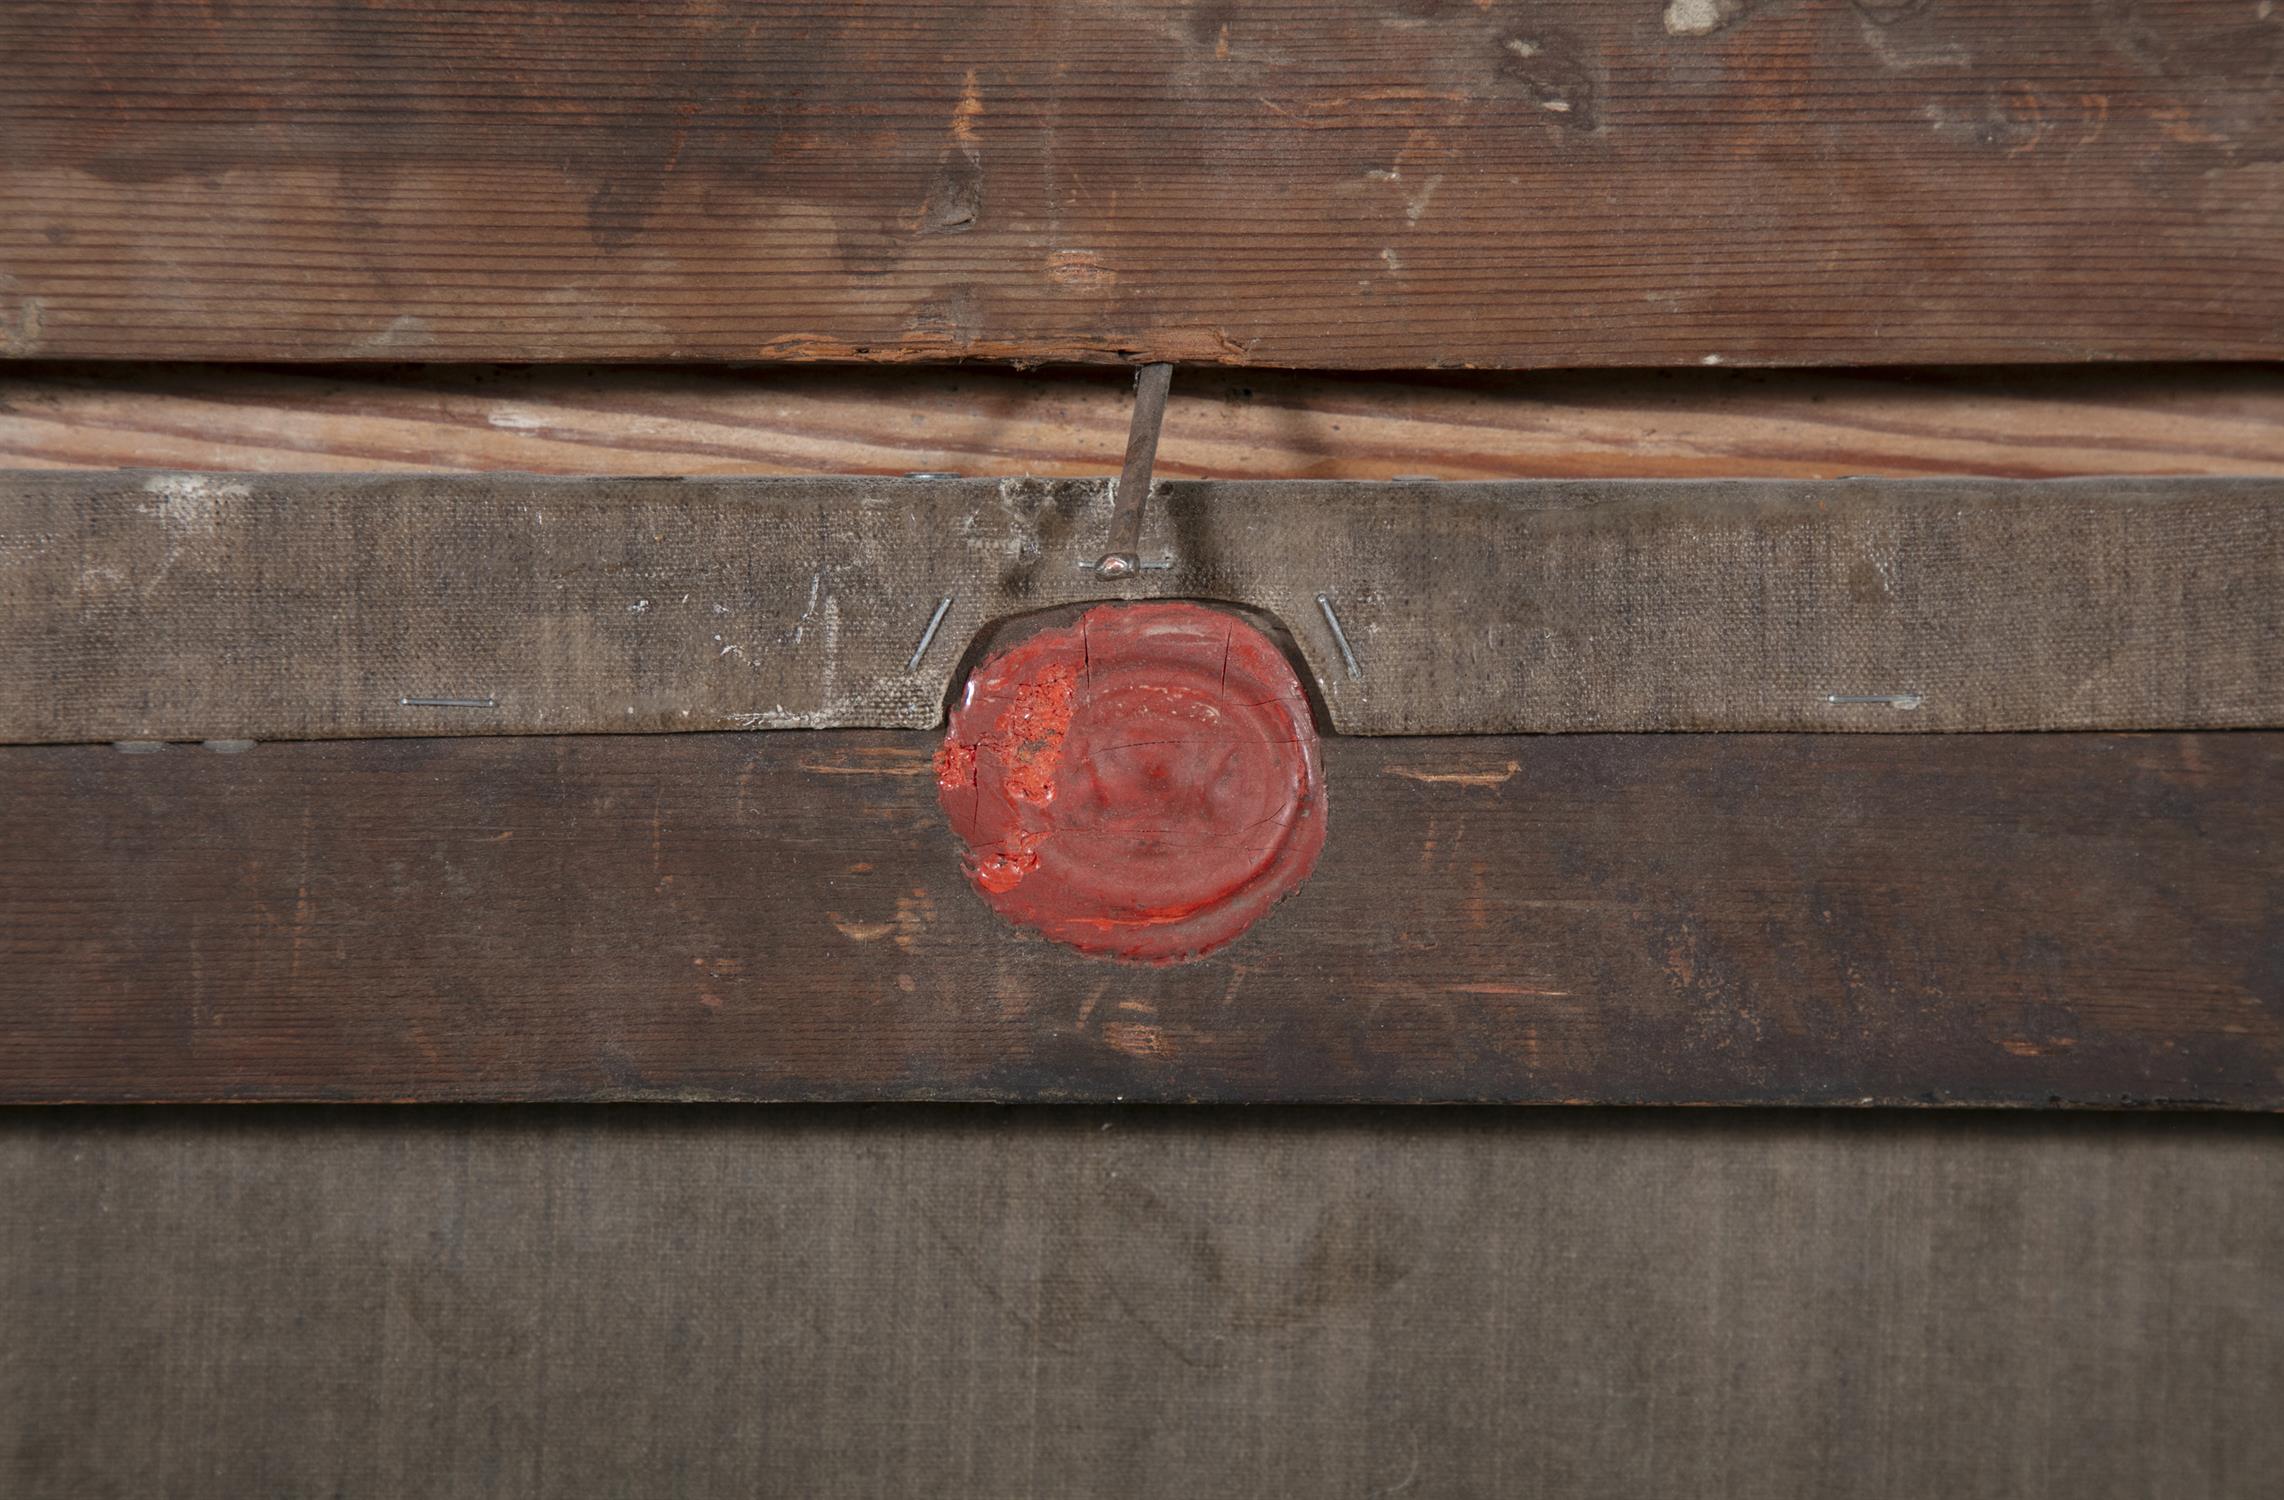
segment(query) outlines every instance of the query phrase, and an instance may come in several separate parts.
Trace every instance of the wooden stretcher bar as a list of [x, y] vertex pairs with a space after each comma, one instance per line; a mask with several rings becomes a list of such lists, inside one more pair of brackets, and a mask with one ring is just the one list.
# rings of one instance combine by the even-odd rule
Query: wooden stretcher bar
[[[1171, 393], [1156, 473], [1170, 479], [1838, 478], [2216, 476], [2284, 474], [2284, 365], [2114, 364], [1832, 371], [1697, 369], [1414, 375], [1183, 369]], [[24, 362], [0, 368], [0, 465], [17, 468], [163, 468], [236, 472], [503, 471], [593, 477], [953, 473], [1096, 479], [1115, 471], [1129, 430], [1132, 384], [1117, 369], [953, 367], [234, 366]]]
[[937, 726], [968, 640], [1023, 612], [1113, 597], [1204, 598], [1263, 610], [1287, 631], [1331, 731], [1372, 734], [1691, 730], [1889, 732], [2284, 726], [2284, 490], [2275, 479], [1529, 482], [1503, 484], [1167, 483], [1152, 506], [1144, 551], [1167, 565], [1110, 588], [1087, 570], [1106, 540], [1110, 508], [1101, 482], [950, 479], [655, 480], [21, 473], [0, 476], [0, 742]]
[[299, 0], [194, 7], [20, 0], [0, 8], [0, 356], [268, 359], [1145, 360], [1353, 368], [2272, 358], [2284, 351], [2284, 122], [2274, 84], [2284, 33], [2250, 4], [1787, 5], [1743, 0], [1078, 5], [1028, 0], [916, 5], [723, 5], [692, 0], [466, 0], [374, 6]]
[[1313, 878], [1223, 951], [1170, 969], [1094, 960], [1006, 925], [977, 898], [936, 802], [932, 734], [784, 733], [265, 744], [242, 750], [13, 747], [0, 761], [0, 1100], [1139, 1099], [1793, 1104], [2194, 1105], [2267, 1110], [2284, 1098], [2284, 735], [1654, 736], [1326, 740], [1329, 835]]

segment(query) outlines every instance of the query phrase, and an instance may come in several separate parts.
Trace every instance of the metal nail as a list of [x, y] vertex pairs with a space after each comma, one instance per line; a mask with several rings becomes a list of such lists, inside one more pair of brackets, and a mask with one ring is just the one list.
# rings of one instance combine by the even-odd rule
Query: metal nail
[[[1173, 570], [1176, 565], [1174, 559], [1170, 556], [1159, 559], [1144, 559], [1135, 564], [1135, 570], [1144, 572]], [[1076, 566], [1078, 571], [1107, 577], [1125, 576], [1123, 571], [1104, 574], [1098, 562], [1081, 560]]]
[[497, 706], [494, 698], [400, 697], [400, 706], [447, 708], [493, 708]]
[[943, 596], [939, 600], [907, 665], [907, 674], [918, 670], [954, 600], [953, 596]]
[[1825, 701], [1829, 704], [1871, 704], [1882, 705], [1904, 710], [1918, 709], [1924, 702], [1923, 695], [1916, 693], [1897, 693], [1893, 694], [1868, 694], [1862, 695], [1828, 694]]
[[1321, 592], [1316, 595], [1316, 600], [1339, 650], [1350, 678], [1360, 678], [1363, 674], [1344, 630], [1327, 595]]
[[1172, 372], [1171, 363], [1155, 363], [1143, 366], [1137, 373], [1136, 395], [1124, 465], [1115, 486], [1107, 550], [1093, 565], [1097, 576], [1108, 581], [1127, 577], [1140, 569], [1139, 548], [1144, 512], [1149, 498], [1156, 451], [1163, 422]]

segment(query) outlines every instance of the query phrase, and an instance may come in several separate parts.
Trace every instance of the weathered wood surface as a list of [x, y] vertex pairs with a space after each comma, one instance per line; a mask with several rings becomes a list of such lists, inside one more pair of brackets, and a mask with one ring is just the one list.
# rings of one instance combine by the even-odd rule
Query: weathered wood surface
[[2043, 0], [2005, 6], [1719, 0], [1329, 0], [1302, 5], [1005, 3], [726, 5], [690, 0], [500, 0], [382, 6], [275, 0], [222, 7], [18, 0], [0, 9], [0, 351], [15, 355], [198, 358], [1150, 359], [1353, 368], [2277, 356], [2284, 347], [2284, 132], [2277, 88], [2284, 20], [2245, 0]]
[[[1390, 376], [1184, 369], [1174, 385], [1156, 470], [1164, 478], [1773, 478], [2284, 474], [2284, 368], [2272, 365], [2111, 365], [1898, 371], [1665, 370]], [[1133, 384], [1122, 372], [1084, 369], [769, 367], [398, 366], [268, 367], [24, 363], [0, 368], [0, 464], [22, 468], [154, 468], [259, 472], [500, 470], [572, 475], [792, 475], [933, 472], [1096, 478], [1117, 471], [1128, 429]]]
[[[936, 726], [965, 644], [989, 623], [1038, 608], [1117, 597], [1196, 597], [1257, 607], [1289, 629], [1336, 731], [1375, 734], [1662, 730], [1960, 731], [2284, 726], [2284, 480], [1694, 482], [1455, 484], [1167, 483], [1151, 508], [1143, 553], [1174, 565], [1109, 588], [1086, 570], [1108, 535], [1104, 483], [1036, 480], [554, 480], [525, 477], [215, 476], [25, 472], [0, 477], [0, 739], [21, 742]], [[1337, 610], [1360, 666], [1349, 673], [1316, 600]], [[941, 599], [944, 630], [915, 665], [914, 649]]]
[[8, 749], [0, 764], [0, 1099], [999, 1098], [2281, 1105], [2284, 1087], [2284, 736], [1678, 736], [1327, 742], [1331, 835], [1313, 879], [1220, 956], [1161, 970], [1088, 959], [1005, 926], [972, 894], [935, 801], [929, 735], [837, 734], [362, 742], [125, 754], [101, 747]]

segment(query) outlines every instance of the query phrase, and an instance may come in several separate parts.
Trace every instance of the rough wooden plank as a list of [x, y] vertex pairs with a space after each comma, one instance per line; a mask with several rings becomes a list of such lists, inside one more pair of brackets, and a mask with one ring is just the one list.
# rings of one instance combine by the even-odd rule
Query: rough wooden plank
[[[2256, 365], [2112, 365], [1903, 371], [1680, 370], [1390, 376], [1184, 370], [1174, 388], [1156, 470], [1166, 478], [1786, 478], [1981, 476], [2260, 475], [2284, 474], [2284, 367]], [[1132, 381], [1119, 372], [1083, 369], [762, 367], [400, 366], [265, 367], [25, 363], [0, 369], [0, 464], [24, 468], [152, 467], [245, 472], [510, 471], [572, 475], [779, 475], [1021, 472], [1038, 477], [1099, 477], [1117, 470], [1132, 404]]]
[[364, 742], [128, 755], [98, 746], [0, 752], [0, 1097], [11, 1099], [1048, 1098], [1462, 1100], [1640, 1102], [2284, 1105], [2284, 735], [1941, 737], [1619, 737], [1327, 742], [1331, 835], [1313, 879], [1222, 955], [1164, 970], [1087, 959], [1000, 923], [970, 890], [935, 802], [927, 735], [843, 734]]
[[483, 0], [384, 6], [292, 0], [193, 8], [23, 0], [1, 8], [0, 348], [13, 355], [259, 358], [1098, 358], [1352, 367], [2273, 357], [2284, 350], [2283, 22], [2240, 0], [2012, 4], [1359, 0], [1274, 5], [1002, 3], [726, 6], [694, 0]]
[[[969, 637], [1024, 610], [1113, 597], [1200, 597], [1260, 608], [1290, 630], [1335, 730], [1376, 734], [1648, 730], [1955, 730], [2261, 727], [2284, 724], [2284, 486], [2273, 480], [1690, 482], [1458, 484], [1168, 483], [1151, 511], [1144, 552], [1175, 565], [1110, 588], [1086, 571], [1108, 531], [1102, 482], [886, 480], [552, 480], [524, 477], [216, 476], [28, 473], [0, 477], [0, 739], [46, 741], [936, 726]], [[1361, 664], [1349, 674], [1316, 601], [1323, 593], [1339, 613]], [[915, 666], [914, 645], [945, 597], [944, 633]], [[407, 698], [477, 699], [481, 707], [428, 707]]]

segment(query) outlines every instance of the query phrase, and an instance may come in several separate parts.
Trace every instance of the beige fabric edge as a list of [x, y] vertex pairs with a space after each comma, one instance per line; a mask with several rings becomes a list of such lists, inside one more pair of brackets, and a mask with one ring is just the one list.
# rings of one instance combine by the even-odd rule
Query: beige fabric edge
[[1356, 1111], [525, 1109], [4, 1112], [0, 1124], [0, 1490], [17, 1500], [115, 1495], [772, 1495], [1427, 1497], [1547, 1494], [1703, 1500], [2269, 1496], [2284, 1453], [2284, 1128], [2258, 1119]]

